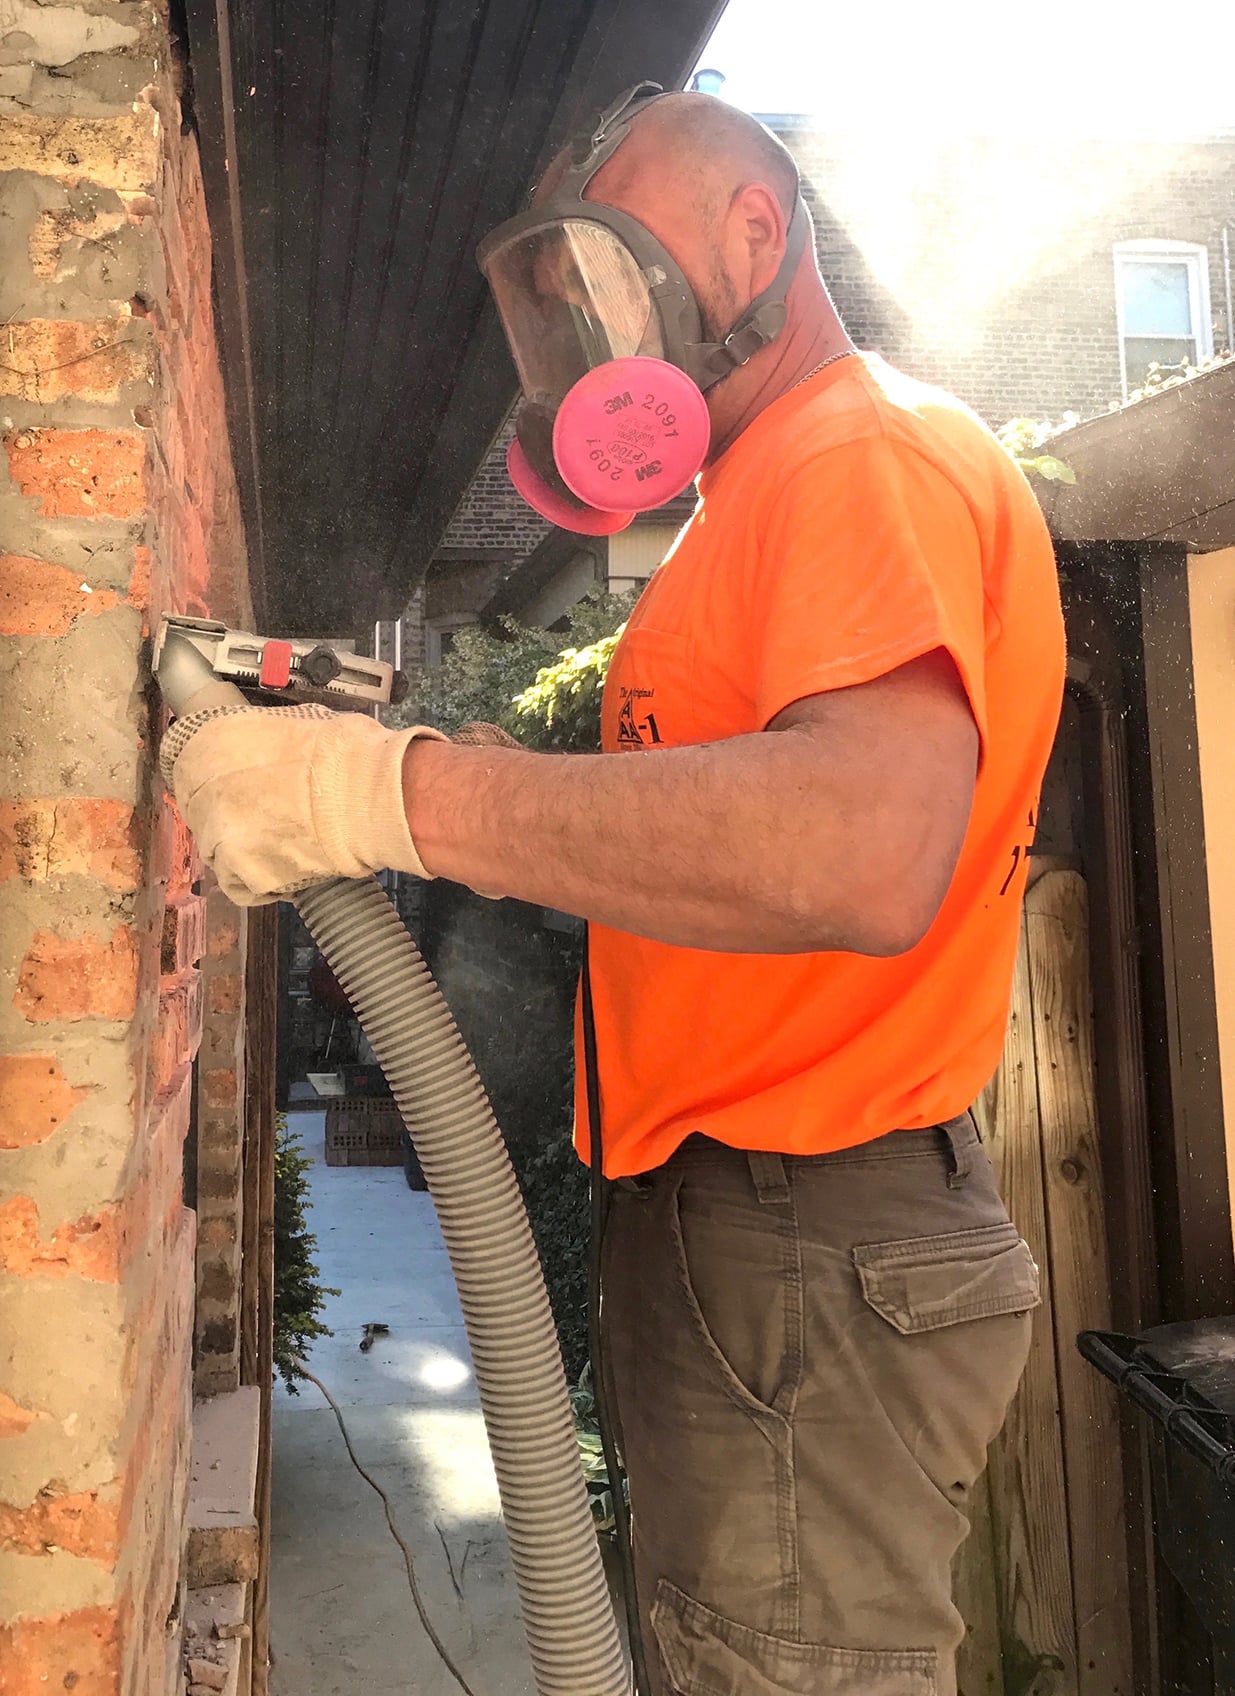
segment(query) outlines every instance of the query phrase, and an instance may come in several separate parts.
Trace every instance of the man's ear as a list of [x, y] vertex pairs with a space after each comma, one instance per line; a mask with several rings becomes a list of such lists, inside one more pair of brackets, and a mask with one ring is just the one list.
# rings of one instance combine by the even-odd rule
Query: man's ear
[[767, 185], [756, 181], [741, 188], [734, 197], [733, 209], [740, 221], [740, 233], [750, 268], [751, 299], [757, 296], [772, 282], [786, 250], [787, 220], [776, 193]]

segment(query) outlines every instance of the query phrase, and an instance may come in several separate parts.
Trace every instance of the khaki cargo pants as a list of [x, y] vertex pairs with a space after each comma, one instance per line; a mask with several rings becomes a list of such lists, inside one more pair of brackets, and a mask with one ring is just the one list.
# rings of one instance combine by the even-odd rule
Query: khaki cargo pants
[[741, 1153], [692, 1137], [663, 1169], [616, 1185], [604, 1250], [604, 1323], [618, 1438], [630, 1476], [637, 1580], [651, 1682], [658, 1696], [956, 1696], [955, 1651], [964, 1631], [950, 1596], [950, 1564], [968, 1529], [968, 1501], [1025, 1365], [1039, 1278], [1028, 1250], [1010, 1223], [970, 1117], [935, 1130], [896, 1133], [855, 1149], [810, 1158]]

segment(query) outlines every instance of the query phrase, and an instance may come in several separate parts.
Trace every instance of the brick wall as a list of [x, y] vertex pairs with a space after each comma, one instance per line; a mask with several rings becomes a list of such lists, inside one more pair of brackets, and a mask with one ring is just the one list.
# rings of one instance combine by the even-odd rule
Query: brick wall
[[193, 849], [163, 797], [153, 761], [160, 721], [149, 675], [149, 633], [164, 609], [244, 616], [244, 555], [211, 318], [210, 249], [194, 141], [183, 133], [162, 10], [146, 4], [24, 7], [0, 71], [0, 503], [0, 686], [5, 733], [0, 788], [0, 1686], [7, 1696], [73, 1688], [97, 1696], [158, 1696], [174, 1687], [187, 1454], [194, 1285], [194, 1217], [182, 1203], [182, 1166], [204, 1002], [198, 960], [210, 947]]
[[200, 969], [204, 1011], [197, 1108], [196, 1210], [198, 1226], [194, 1389], [199, 1397], [237, 1389], [240, 1384], [240, 1326], [244, 1089], [243, 1011], [246, 916], [222, 895], [209, 872], [204, 879], [205, 947]]
[[442, 546], [449, 549], [510, 547], [521, 557], [529, 553], [552, 527], [534, 512], [513, 490], [506, 468], [506, 452], [514, 433], [513, 414], [502, 429], [480, 467], [443, 540]]
[[833, 137], [786, 129], [781, 136], [797, 157], [816, 224], [821, 271], [857, 344], [879, 350], [893, 363], [960, 396], [993, 424], [1020, 415], [1055, 418], [1068, 409], [1088, 416], [1121, 396], [1113, 253], [1117, 242], [1143, 238], [1200, 243], [1208, 248], [1216, 348], [1230, 344], [1221, 249], [1221, 226], [1235, 222], [1235, 142], [1106, 141], [969, 138], [924, 139], [911, 150], [873, 138]]

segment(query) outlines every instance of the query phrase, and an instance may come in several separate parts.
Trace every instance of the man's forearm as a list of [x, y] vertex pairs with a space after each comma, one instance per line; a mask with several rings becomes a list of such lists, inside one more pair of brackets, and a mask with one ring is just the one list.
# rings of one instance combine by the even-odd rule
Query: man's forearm
[[892, 807], [878, 798], [878, 784], [857, 780], [850, 749], [840, 756], [820, 738], [793, 728], [653, 754], [562, 756], [424, 742], [411, 745], [404, 769], [404, 793], [411, 832], [429, 872], [482, 890], [558, 908], [629, 932], [676, 944], [727, 951], [792, 952], [837, 948], [877, 953], [896, 951], [898, 933], [882, 926], [883, 911], [897, 900], [887, 881], [929, 847], [939, 824], [929, 805]]

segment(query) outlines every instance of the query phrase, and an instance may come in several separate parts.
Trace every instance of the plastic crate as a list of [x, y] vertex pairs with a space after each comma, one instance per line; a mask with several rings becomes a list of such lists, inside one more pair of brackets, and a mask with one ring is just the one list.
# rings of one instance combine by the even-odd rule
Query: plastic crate
[[325, 1135], [326, 1163], [331, 1166], [399, 1166], [403, 1164], [403, 1127], [401, 1115], [392, 1100], [366, 1098], [332, 1103], [327, 1107]]

